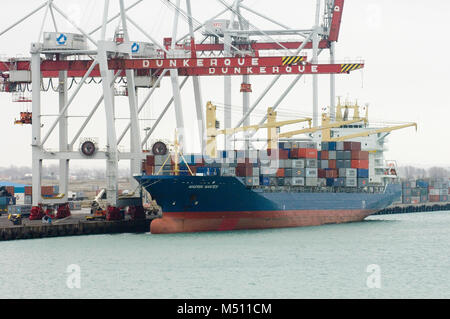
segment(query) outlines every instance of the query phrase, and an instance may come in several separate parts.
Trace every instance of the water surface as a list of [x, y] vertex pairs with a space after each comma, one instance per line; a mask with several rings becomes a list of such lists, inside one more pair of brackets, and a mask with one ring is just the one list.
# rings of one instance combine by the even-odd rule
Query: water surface
[[[411, 214], [372, 216], [363, 222], [337, 225], [282, 229], [166, 235], [134, 234], [100, 235], [38, 239], [0, 242], [0, 298], [450, 298], [450, 212], [428, 212]], [[67, 267], [72, 264], [80, 265], [80, 288], [69, 289], [66, 283], [68, 276]], [[366, 283], [368, 278], [367, 265], [376, 264], [380, 270], [380, 288], [369, 288]]]

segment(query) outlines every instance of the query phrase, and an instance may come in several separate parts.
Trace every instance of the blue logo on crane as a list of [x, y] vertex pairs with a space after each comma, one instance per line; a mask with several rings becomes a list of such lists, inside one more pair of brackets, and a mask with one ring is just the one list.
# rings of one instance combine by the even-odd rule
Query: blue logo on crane
[[135, 41], [132, 45], [131, 49], [132, 51], [132, 53], [137, 53], [139, 51], [140, 47], [140, 45], [136, 42]]
[[65, 34], [61, 33], [56, 39], [56, 40], [59, 45], [63, 45], [66, 44], [67, 38], [67, 36]]

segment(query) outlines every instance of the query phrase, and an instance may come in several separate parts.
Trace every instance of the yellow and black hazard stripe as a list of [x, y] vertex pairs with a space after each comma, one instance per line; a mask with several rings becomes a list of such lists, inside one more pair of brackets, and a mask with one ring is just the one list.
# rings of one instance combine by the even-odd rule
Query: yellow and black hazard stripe
[[341, 73], [347, 73], [361, 68], [362, 66], [362, 64], [341, 64]]
[[296, 63], [304, 61], [307, 58], [304, 56], [284, 56], [286, 57], [282, 57], [282, 64], [283, 66], [287, 65], [296, 64]]

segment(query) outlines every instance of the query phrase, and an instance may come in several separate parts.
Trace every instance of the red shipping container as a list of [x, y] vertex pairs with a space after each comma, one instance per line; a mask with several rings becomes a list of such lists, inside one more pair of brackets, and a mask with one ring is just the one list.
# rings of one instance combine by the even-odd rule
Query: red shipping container
[[52, 186], [42, 186], [41, 189], [41, 194], [44, 195], [54, 195], [54, 187]]
[[361, 149], [361, 143], [359, 142], [344, 142], [344, 150], [347, 151], [360, 151]]
[[297, 149], [290, 151], [293, 152], [293, 156], [290, 157], [294, 158], [315, 159], [317, 159], [317, 154], [318, 156], [317, 149], [301, 148], [299, 149]]
[[369, 152], [365, 151], [351, 151], [351, 159], [356, 160], [368, 160], [369, 158]]
[[299, 153], [298, 155], [299, 150], [298, 148], [294, 148], [290, 150], [290, 158], [292, 159], [296, 159], [300, 158], [298, 157]]
[[351, 160], [351, 168], [364, 169], [369, 169], [369, 161], [367, 160]]
[[267, 149], [267, 155], [272, 159], [289, 159], [289, 150], [279, 149]]
[[252, 166], [247, 166], [244, 164], [238, 164], [238, 165], [236, 168], [236, 175], [240, 177], [243, 177], [252, 176], [253, 172], [253, 170]]
[[146, 175], [153, 175], [155, 173], [154, 168], [154, 166], [152, 165], [146, 165], [145, 167], [145, 171]]
[[326, 178], [337, 178], [338, 176], [338, 171], [334, 169], [330, 169], [332, 170], [326, 170]]
[[276, 176], [279, 177], [285, 177], [285, 169], [283, 168], [279, 168], [277, 171]]
[[439, 202], [440, 198], [439, 197], [441, 196], [437, 195], [429, 195], [429, 202]]
[[344, 150], [347, 151], [351, 151], [351, 142], [344, 142]]
[[336, 166], [336, 162], [338, 161], [334, 160], [328, 160], [328, 168], [334, 169], [338, 168]]
[[329, 151], [321, 151], [321, 160], [328, 160], [329, 158]]
[[7, 186], [5, 187], [7, 192], [11, 195], [14, 196], [15, 192], [15, 190], [14, 186]]
[[154, 155], [147, 155], [146, 160], [146, 164], [149, 165], [155, 165], [155, 159]]
[[318, 178], [326, 178], [326, 170], [324, 169], [318, 169]]
[[289, 159], [289, 150], [280, 149], [279, 152], [279, 159]]
[[359, 142], [350, 142], [351, 144], [351, 150], [354, 151], [360, 151], [361, 149], [361, 143]]

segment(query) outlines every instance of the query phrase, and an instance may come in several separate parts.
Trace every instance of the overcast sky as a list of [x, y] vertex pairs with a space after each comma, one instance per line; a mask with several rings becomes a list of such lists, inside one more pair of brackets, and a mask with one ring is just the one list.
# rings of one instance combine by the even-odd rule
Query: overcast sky
[[[419, 1], [415, 0], [378, 1], [368, 0], [346, 0], [340, 37], [337, 47], [337, 59], [364, 58], [366, 65], [365, 70], [337, 76], [336, 95], [358, 100], [361, 104], [370, 103], [370, 119], [374, 122], [418, 122], [417, 134], [412, 128], [393, 132], [389, 138], [388, 151], [385, 155], [386, 159], [395, 159], [401, 165], [410, 164], [427, 167], [434, 165], [450, 166], [450, 107], [449, 87], [450, 67], [447, 33], [450, 28], [450, 2], [446, 0]], [[10, 94], [0, 93], [1, 111], [0, 166], [19, 165], [31, 166], [31, 126], [13, 125], [14, 119], [31, 105], [12, 103]], [[245, 0], [245, 4], [293, 28], [308, 28], [313, 25], [315, 0], [293, 1]], [[170, 36], [173, 11], [159, 0], [146, 0], [128, 14], [156, 39], [162, 42], [162, 38]], [[43, 10], [0, 38], [0, 53], [3, 57], [28, 56], [30, 43], [37, 41], [40, 25], [44, 12]], [[55, 0], [56, 5], [66, 12], [84, 29], [89, 31], [100, 23], [103, 1], [74, 0], [70, 1]], [[311, 77], [305, 76], [281, 104], [279, 109], [305, 115], [312, 115]], [[164, 79], [161, 86], [153, 96], [142, 113], [141, 129], [150, 126], [171, 97], [171, 87], [169, 79]], [[39, 5], [43, 1], [17, 0], [13, 1], [2, 1], [2, 17], [0, 29], [5, 28]], [[188, 150], [196, 152], [195, 142], [198, 138], [195, 124], [194, 103], [191, 80], [182, 91], [183, 112], [188, 132]], [[102, 92], [100, 85], [91, 84], [84, 87], [70, 108], [69, 115], [87, 115]], [[204, 102], [211, 100], [219, 104], [223, 102], [223, 78], [218, 77], [201, 79]], [[193, 13], [197, 20], [203, 22], [223, 8], [217, 0], [192, 0]], [[251, 120], [256, 123], [270, 105], [275, 102], [294, 77], [286, 75], [259, 105], [258, 110]], [[105, 109], [100, 108], [82, 136], [99, 138], [101, 144], [105, 143]], [[154, 134], [154, 138], [173, 138], [175, 115], [172, 107]], [[233, 77], [233, 121], [238, 121], [243, 98], [239, 92], [242, 77]], [[57, 93], [43, 93], [42, 102], [43, 113], [49, 115], [57, 114]], [[255, 100], [271, 80], [272, 76], [252, 76], [251, 80], [253, 87], [251, 102]], [[320, 79], [320, 108], [329, 105], [329, 76], [323, 75]], [[244, 15], [258, 28], [275, 29], [273, 25], [245, 11]], [[116, 106], [118, 118], [128, 117], [128, 107], [126, 98], [118, 97]], [[72, 26], [57, 16], [59, 31], [76, 32]], [[79, 117], [70, 120], [70, 136], [73, 136], [83, 119]], [[131, 37], [136, 40], [146, 41], [145, 36], [131, 27]], [[43, 118], [43, 135], [55, 118], [48, 116]], [[186, 34], [187, 24], [181, 19], [179, 25], [179, 34]], [[126, 120], [117, 119], [119, 135], [126, 124]], [[57, 141], [56, 136], [49, 139], [48, 148], [56, 148]], [[107, 33], [111, 38], [118, 23], [113, 23]], [[118, 1], [111, 0], [114, 5], [109, 14], [117, 13]], [[49, 18], [43, 30], [54, 31]], [[78, 161], [75, 166], [92, 165], [89, 161]], [[140, 89], [139, 96], [141, 101], [148, 91]], [[325, 53], [318, 59], [325, 62], [328, 57]], [[131, 4], [135, 0], [125, 0], [126, 4]], [[124, 143], [122, 148], [127, 150], [128, 144]], [[94, 165], [105, 165], [101, 162]]]

